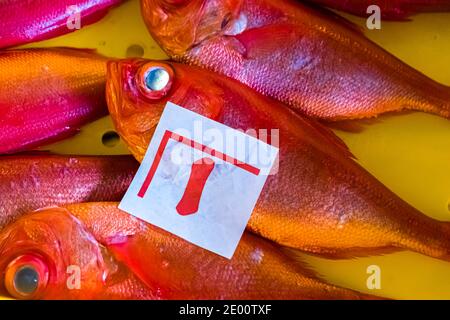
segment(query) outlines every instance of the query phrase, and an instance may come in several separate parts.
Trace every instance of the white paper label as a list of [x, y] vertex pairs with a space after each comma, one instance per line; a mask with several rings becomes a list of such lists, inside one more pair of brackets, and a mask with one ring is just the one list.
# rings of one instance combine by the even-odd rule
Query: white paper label
[[240, 131], [236, 130], [169, 102], [165, 108], [142, 163], [126, 194], [118, 208], [174, 234], [194, 244], [228, 258], [232, 257], [258, 199], [268, 175], [273, 173], [272, 168], [277, 158], [279, 149]]

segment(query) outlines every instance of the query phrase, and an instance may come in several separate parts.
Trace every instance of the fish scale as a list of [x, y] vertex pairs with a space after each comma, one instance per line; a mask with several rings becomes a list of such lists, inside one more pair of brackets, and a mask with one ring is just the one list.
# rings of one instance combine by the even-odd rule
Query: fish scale
[[[249, 233], [245, 233], [232, 259], [229, 260], [194, 245], [163, 230], [146, 223], [117, 208], [118, 203], [86, 203], [69, 205], [64, 208], [80, 220], [99, 242], [105, 245], [116, 258], [123, 263], [143, 281], [161, 299], [377, 299], [375, 297], [324, 283], [299, 261], [295, 261], [283, 253], [272, 243]], [[124, 229], [128, 230], [126, 238], [122, 236]], [[256, 251], [259, 259], [253, 258]]]
[[67, 24], [71, 17], [75, 15], [75, 10], [69, 10], [70, 7], [76, 7], [80, 17], [81, 27], [95, 22], [102, 18], [110, 8], [122, 2], [121, 0], [59, 0], [55, 1], [39, 0], [28, 1], [24, 0], [2, 0], [0, 3], [0, 19], [1, 23], [0, 34], [0, 48], [15, 46], [35, 41], [47, 39], [65, 34], [77, 30], [74, 28], [69, 28]]
[[17, 155], [15, 156], [0, 156], [0, 163], [0, 213], [0, 229], [26, 213], [44, 207], [87, 201], [118, 201], [126, 191], [138, 167], [138, 163], [131, 156], [116, 156], [106, 157], [84, 156], [29, 155]]
[[33, 49], [0, 51], [0, 85], [2, 89], [0, 93], [0, 154], [11, 153], [27, 150], [67, 137], [76, 133], [82, 125], [106, 115], [107, 111], [104, 93], [107, 59], [90, 50], [61, 48], [51, 49]]
[[[449, 222], [443, 222], [430, 218], [401, 199], [355, 162], [353, 156], [342, 141], [329, 130], [313, 120], [299, 116], [284, 105], [258, 93], [236, 81], [200, 68], [169, 62], [161, 62], [138, 59], [131, 59], [108, 63], [107, 99], [110, 112], [116, 128], [134, 156], [141, 162], [150, 142], [154, 127], [168, 101], [210, 118], [232, 128], [246, 130], [279, 129], [279, 171], [268, 178], [248, 223], [249, 230], [283, 245], [332, 258], [343, 258], [392, 252], [407, 249], [447, 261], [450, 257], [450, 231]], [[158, 68], [173, 69], [172, 84], [163, 97], [149, 99], [148, 93], [133, 87], [144, 80], [140, 78], [147, 68]]]
[[[284, 102], [297, 112], [329, 121], [369, 118], [385, 113], [412, 110], [432, 113], [446, 118], [450, 118], [450, 88], [434, 81], [401, 61], [365, 37], [362, 31], [348, 21], [330, 12], [309, 7], [297, 1], [259, 0], [187, 0], [174, 5], [165, 0], [141, 0], [144, 21], [153, 37], [171, 58], [212, 70], [235, 79], [264, 94]], [[229, 34], [229, 27], [222, 28], [221, 20], [228, 21], [231, 16], [230, 24], [239, 26], [239, 32]], [[299, 68], [298, 59], [309, 62]], [[242, 25], [242, 16], [246, 17], [246, 26]]]

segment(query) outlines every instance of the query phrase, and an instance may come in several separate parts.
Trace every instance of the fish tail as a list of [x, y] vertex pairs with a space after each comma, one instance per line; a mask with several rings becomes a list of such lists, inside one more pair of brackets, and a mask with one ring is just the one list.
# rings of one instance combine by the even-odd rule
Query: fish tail
[[442, 260], [449, 261], [450, 263], [450, 222], [441, 222], [442, 228], [443, 230], [442, 245], [444, 248], [444, 252], [438, 257], [436, 258], [440, 258]]
[[450, 87], [441, 85], [437, 88], [439, 95], [437, 95], [438, 100], [434, 107], [434, 112], [435, 114], [445, 118], [450, 119]]
[[410, 234], [411, 237], [403, 243], [403, 248], [411, 250], [437, 259], [450, 262], [450, 222], [446, 222], [434, 221], [433, 225], [425, 223], [421, 226], [423, 232]]
[[421, 91], [423, 91], [422, 98], [417, 99], [415, 103], [407, 109], [421, 111], [434, 114], [445, 118], [450, 119], [450, 87], [441, 84], [434, 81], [428, 78], [426, 83], [422, 83]]

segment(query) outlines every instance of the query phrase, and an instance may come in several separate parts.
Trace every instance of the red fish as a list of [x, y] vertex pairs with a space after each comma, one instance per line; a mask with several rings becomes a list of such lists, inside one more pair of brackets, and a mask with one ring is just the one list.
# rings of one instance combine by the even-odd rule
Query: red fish
[[0, 52], [0, 121], [0, 154], [9, 153], [31, 149], [76, 133], [82, 125], [108, 114], [104, 94], [107, 59], [91, 51], [65, 48], [37, 49], [15, 50]]
[[299, 112], [330, 121], [374, 117], [382, 113], [405, 110], [417, 110], [431, 113], [450, 118], [450, 88], [434, 81], [402, 62], [369, 40], [349, 22], [335, 15], [313, 9], [297, 1], [261, 0], [183, 0], [179, 1], [157, 0], [141, 0], [143, 15], [148, 28], [154, 38], [173, 59], [207, 68], [237, 80], [264, 94], [280, 100]]
[[152, 291], [146, 286], [128, 269], [117, 261], [108, 251], [104, 249], [86, 229], [83, 224], [66, 210], [59, 208], [49, 208], [23, 217], [0, 232], [0, 293], [19, 299], [150, 299], [155, 297]]
[[280, 251], [278, 247], [270, 242], [249, 233], [245, 233], [232, 259], [229, 260], [191, 244], [163, 230], [145, 223], [118, 209], [115, 203], [86, 203], [70, 205], [65, 208], [83, 223], [94, 238], [105, 246], [118, 260], [122, 262], [132, 271], [161, 299], [372, 299], [376, 297], [327, 284], [321, 281], [299, 261], [295, 261]]
[[113, 156], [109, 157], [36, 155], [36, 156], [19, 155], [15, 156], [0, 156], [0, 229], [12, 222], [25, 213], [44, 207], [87, 201], [119, 201], [128, 187], [138, 167], [138, 162], [130, 156]]
[[54, 1], [42, 0], [35, 0], [31, 1], [21, 0], [2, 0], [0, 3], [0, 19], [1, 23], [0, 34], [0, 48], [14, 46], [59, 36], [76, 30], [75, 18], [79, 16], [80, 20], [80, 27], [93, 23], [101, 19], [108, 11], [112, 7], [121, 3], [123, 0], [58, 0]]
[[169, 101], [236, 129], [249, 130], [267, 130], [271, 142], [273, 129], [279, 129], [279, 158], [278, 173], [269, 176], [248, 224], [248, 229], [283, 245], [326, 256], [340, 258], [365, 255], [407, 249], [445, 260], [450, 259], [450, 223], [435, 220], [423, 214], [398, 197], [355, 162], [343, 143], [332, 132], [315, 122], [299, 116], [277, 101], [261, 95], [236, 81], [202, 69], [175, 63], [133, 59], [108, 63], [107, 97], [108, 105], [117, 130], [136, 158], [142, 160], [165, 105]]
[[367, 10], [369, 6], [376, 5], [380, 8], [381, 12], [382, 18], [388, 20], [404, 20], [412, 15], [424, 12], [443, 12], [450, 11], [450, 0], [347, 0], [343, 1], [335, 0], [307, 0], [309, 1], [335, 9], [364, 17], [368, 16]]

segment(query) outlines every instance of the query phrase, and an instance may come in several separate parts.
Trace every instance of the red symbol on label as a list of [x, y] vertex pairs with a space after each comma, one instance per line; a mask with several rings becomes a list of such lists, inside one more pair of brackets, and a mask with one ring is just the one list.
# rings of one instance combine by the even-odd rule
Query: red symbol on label
[[191, 174], [184, 193], [176, 208], [176, 209], [179, 214], [184, 216], [193, 214], [198, 211], [200, 199], [205, 185], [208, 178], [214, 168], [215, 164], [213, 160], [209, 158], [203, 158], [196, 161], [192, 164]]
[[[176, 141], [198, 150], [236, 166], [254, 175], [259, 175], [260, 171], [261, 170], [247, 163], [241, 162], [216, 150], [167, 130], [164, 135], [158, 148], [155, 158], [145, 179], [138, 193], [138, 197], [143, 198], [151, 183], [161, 160], [165, 149], [169, 140], [172, 139]], [[207, 180], [215, 165], [214, 161], [209, 158], [203, 158], [193, 163], [190, 178], [183, 196], [177, 206], [177, 212], [181, 215], [189, 215], [197, 212], [199, 203], [203, 189]]]

